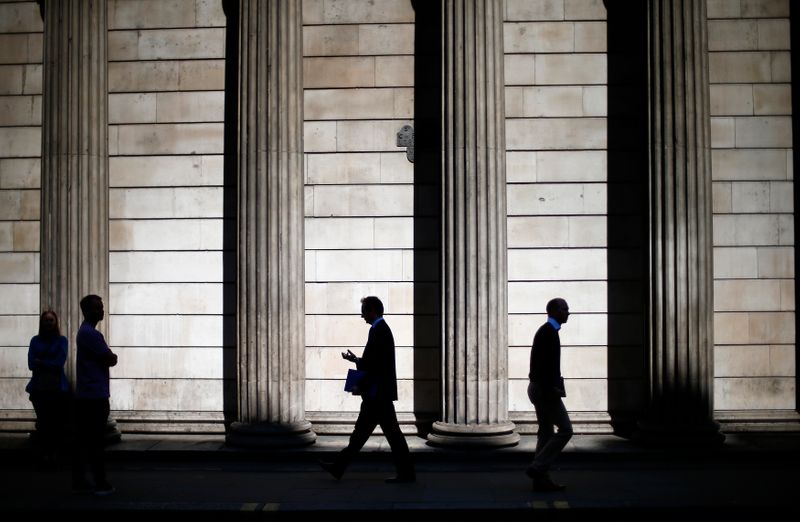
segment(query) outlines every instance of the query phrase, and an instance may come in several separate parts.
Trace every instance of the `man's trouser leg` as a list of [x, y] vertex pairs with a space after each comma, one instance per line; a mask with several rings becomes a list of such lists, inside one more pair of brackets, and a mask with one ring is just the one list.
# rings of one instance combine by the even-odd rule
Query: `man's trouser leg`
[[347, 468], [354, 457], [360, 450], [366, 442], [378, 424], [378, 416], [373, 401], [367, 399], [362, 401], [361, 409], [347, 447], [342, 450], [337, 456], [335, 460], [335, 464], [342, 473]]
[[415, 474], [414, 467], [410, 456], [410, 452], [405, 437], [400, 429], [393, 403], [389, 401], [379, 406], [380, 415], [379, 418], [379, 423], [384, 434], [391, 448], [394, 462], [398, 476], [409, 477]]
[[[561, 398], [553, 393], [541, 393], [534, 389], [530, 395], [535, 407], [540, 434], [544, 426], [543, 437], [537, 441], [536, 453], [531, 468], [537, 471], [547, 472], [552, 464], [571, 438], [573, 433], [571, 422], [566, 409]], [[558, 428], [557, 432], [553, 433], [553, 424]]]

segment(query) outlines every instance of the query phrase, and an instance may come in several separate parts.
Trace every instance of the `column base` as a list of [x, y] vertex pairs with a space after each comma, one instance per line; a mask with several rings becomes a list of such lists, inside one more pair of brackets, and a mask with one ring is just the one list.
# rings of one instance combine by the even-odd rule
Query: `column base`
[[252, 424], [239, 422], [232, 423], [226, 435], [226, 445], [251, 448], [278, 448], [299, 447], [313, 444], [318, 436], [311, 430], [312, 424], [307, 421], [284, 424], [261, 422]]
[[433, 422], [432, 430], [427, 437], [430, 443], [437, 446], [472, 449], [485, 448], [497, 448], [517, 445], [520, 440], [520, 435], [514, 431], [515, 425], [511, 422], [507, 422], [491, 424], [459, 424], [440, 422]]
[[721, 433], [719, 423], [709, 420], [709, 421], [697, 424], [687, 424], [646, 421], [639, 422], [632, 438], [633, 442], [648, 446], [667, 447], [710, 447], [721, 446], [725, 439], [725, 435]]

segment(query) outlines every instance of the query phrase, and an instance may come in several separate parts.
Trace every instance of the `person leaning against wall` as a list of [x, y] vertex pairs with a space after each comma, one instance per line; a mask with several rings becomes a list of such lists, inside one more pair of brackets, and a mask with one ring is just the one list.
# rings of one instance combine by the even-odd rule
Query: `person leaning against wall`
[[[76, 435], [72, 485], [74, 493], [91, 492], [97, 495], [105, 495], [114, 492], [114, 487], [107, 481], [103, 452], [105, 431], [109, 414], [110, 381], [109, 368], [117, 364], [117, 357], [109, 348], [102, 333], [95, 328], [104, 317], [103, 299], [97, 295], [87, 295], [79, 301], [84, 318], [76, 336], [76, 392], [75, 409]], [[87, 482], [85, 475], [85, 466], [88, 461], [95, 483]]]
[[36, 414], [36, 431], [33, 437], [34, 441], [40, 449], [43, 463], [54, 463], [66, 440], [69, 405], [69, 385], [64, 369], [68, 352], [68, 339], [61, 335], [58, 316], [53, 310], [47, 309], [40, 315], [38, 334], [31, 338], [28, 353], [28, 367], [32, 372], [32, 376], [26, 388]]

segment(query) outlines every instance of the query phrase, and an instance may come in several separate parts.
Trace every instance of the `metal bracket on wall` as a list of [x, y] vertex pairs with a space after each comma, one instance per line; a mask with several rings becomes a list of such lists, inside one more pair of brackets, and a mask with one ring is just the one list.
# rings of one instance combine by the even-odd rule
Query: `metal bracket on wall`
[[412, 126], [408, 125], [404, 125], [397, 133], [397, 147], [407, 147], [407, 158], [412, 164], [414, 161], [414, 130]]

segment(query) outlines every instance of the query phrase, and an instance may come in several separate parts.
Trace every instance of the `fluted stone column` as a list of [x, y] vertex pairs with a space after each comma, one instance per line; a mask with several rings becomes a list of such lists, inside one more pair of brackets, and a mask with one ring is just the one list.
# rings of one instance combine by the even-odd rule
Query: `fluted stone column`
[[291, 446], [314, 443], [316, 436], [305, 418], [304, 399], [304, 226], [302, 24], [302, 0], [241, 0], [239, 8], [238, 260], [237, 290], [238, 298], [238, 422], [233, 423], [227, 437], [229, 444], [244, 446]]
[[443, 136], [442, 327], [442, 420], [434, 424], [428, 441], [441, 445], [468, 446], [504, 446], [516, 444], [520, 439], [508, 417], [507, 376], [507, 270], [503, 47], [503, 3], [492, 0], [444, 0], [442, 14], [443, 62]]
[[[59, 316], [62, 333], [70, 342], [67, 372], [73, 384], [75, 377], [75, 337], [82, 320], [79, 302], [84, 295], [95, 294], [102, 296], [108, 311], [108, 211], [107, 8], [105, 0], [63, 0], [44, 4], [44, 33], [41, 198], [41, 271], [40, 302], [42, 309], [52, 308]], [[109, 421], [108, 438], [118, 438], [119, 434], [113, 421]], [[106, 319], [97, 326], [107, 334], [109, 323]]]
[[649, 407], [639, 433], [647, 441], [671, 443], [719, 442], [723, 439], [713, 418], [713, 325], [712, 192], [710, 159], [709, 102], [705, 0], [649, 0], [650, 58], [650, 249], [649, 364], [650, 386]]

